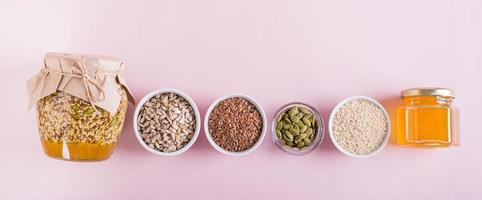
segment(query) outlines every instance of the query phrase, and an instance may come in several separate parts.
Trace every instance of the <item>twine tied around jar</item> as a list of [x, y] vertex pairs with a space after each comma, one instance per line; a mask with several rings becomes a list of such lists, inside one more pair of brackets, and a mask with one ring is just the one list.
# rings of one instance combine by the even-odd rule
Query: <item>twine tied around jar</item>
[[[70, 66], [72, 70], [72, 73], [68, 73], [61, 71], [54, 70], [49, 68], [42, 68], [43, 74], [44, 72], [46, 76], [49, 73], [55, 73], [66, 77], [73, 78], [78, 78], [82, 80], [85, 91], [85, 94], [89, 102], [97, 113], [96, 105], [94, 104], [105, 99], [105, 93], [101, 84], [99, 80], [99, 74], [104, 75], [112, 75], [114, 76], [118, 74], [118, 72], [122, 71], [122, 64], [121, 69], [117, 72], [101, 72], [100, 68], [95, 74], [94, 79], [88, 74], [85, 66], [84, 65], [84, 56], [82, 55], [79, 61], [75, 61], [74, 65]], [[59, 57], [59, 66], [63, 66]], [[42, 82], [43, 85], [46, 82]]]
[[128, 99], [132, 103], [136, 103], [130, 92], [123, 77], [123, 63], [117, 59], [101, 56], [81, 55], [77, 55], [57, 53], [47, 53], [44, 59], [45, 67], [40, 70], [41, 71], [27, 82], [27, 87], [30, 98], [29, 109], [40, 99], [58, 91], [65, 92], [85, 100], [89, 102], [96, 111], [98, 106], [114, 114], [117, 110], [117, 107], [120, 102], [121, 97], [118, 91], [120, 85], [126, 91]]

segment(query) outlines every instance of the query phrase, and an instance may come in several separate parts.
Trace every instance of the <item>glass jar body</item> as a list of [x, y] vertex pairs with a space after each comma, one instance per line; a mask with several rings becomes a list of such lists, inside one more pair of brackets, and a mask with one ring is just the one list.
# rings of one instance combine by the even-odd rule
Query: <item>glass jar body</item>
[[98, 161], [108, 159], [113, 152], [122, 129], [127, 109], [127, 94], [122, 88], [118, 88], [121, 95], [121, 101], [115, 115], [97, 106], [94, 108], [89, 102], [61, 91], [56, 92], [39, 100], [36, 104], [40, 137], [44, 151], [48, 156], [59, 159], [79, 161]]
[[458, 124], [459, 118], [459, 114], [458, 109], [452, 106], [453, 97], [429, 96], [407, 96], [402, 98], [404, 104], [397, 109], [397, 126], [398, 134], [397, 143], [401, 145], [408, 145], [420, 147], [442, 147], [455, 146], [459, 145], [459, 128]]

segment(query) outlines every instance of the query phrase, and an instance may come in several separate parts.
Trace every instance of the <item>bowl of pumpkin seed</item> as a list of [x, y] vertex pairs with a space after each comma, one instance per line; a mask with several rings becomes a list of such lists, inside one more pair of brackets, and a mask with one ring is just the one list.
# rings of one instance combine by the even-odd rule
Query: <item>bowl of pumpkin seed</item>
[[323, 138], [324, 132], [323, 119], [319, 112], [311, 106], [304, 103], [294, 102], [282, 106], [275, 114], [272, 124], [272, 138], [277, 147], [290, 154], [297, 155], [304, 155], [309, 153], [315, 149], [319, 145]]

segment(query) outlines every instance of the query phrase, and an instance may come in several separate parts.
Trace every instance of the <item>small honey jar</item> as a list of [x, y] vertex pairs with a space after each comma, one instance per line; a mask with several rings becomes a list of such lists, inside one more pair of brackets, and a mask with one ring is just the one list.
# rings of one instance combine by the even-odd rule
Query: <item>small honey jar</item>
[[459, 145], [459, 113], [457, 108], [452, 105], [455, 95], [453, 90], [445, 88], [411, 88], [401, 92], [401, 96], [403, 103], [397, 110], [397, 128], [398, 134], [397, 143], [400, 145], [408, 145], [418, 147], [446, 147]]

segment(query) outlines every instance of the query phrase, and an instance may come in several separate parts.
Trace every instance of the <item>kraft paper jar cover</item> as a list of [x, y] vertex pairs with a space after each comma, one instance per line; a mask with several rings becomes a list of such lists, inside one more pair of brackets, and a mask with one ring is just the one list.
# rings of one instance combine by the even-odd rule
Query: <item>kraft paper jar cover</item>
[[112, 113], [116, 113], [121, 97], [118, 91], [120, 85], [126, 91], [128, 98], [131, 103], [135, 104], [135, 101], [129, 89], [123, 76], [123, 62], [117, 59], [103, 56], [59, 53], [47, 53], [44, 58], [44, 66], [38, 74], [33, 77], [27, 82], [27, 86], [29, 97], [29, 109], [40, 99], [58, 91], [61, 91], [85, 100]]

